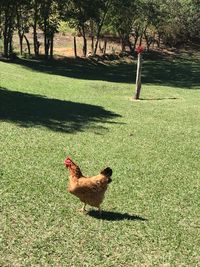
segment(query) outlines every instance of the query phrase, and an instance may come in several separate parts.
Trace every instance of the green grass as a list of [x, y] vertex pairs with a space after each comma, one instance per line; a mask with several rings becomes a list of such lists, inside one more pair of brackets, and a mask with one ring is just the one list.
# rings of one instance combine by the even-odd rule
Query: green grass
[[[200, 154], [200, 77], [199, 72], [200, 62], [178, 58], [172, 59], [144, 60], [143, 71], [142, 101], [129, 101], [134, 91], [135, 64], [123, 62], [99, 63], [95, 61], [70, 60], [46, 63], [42, 61], [26, 60], [21, 59], [14, 62], [0, 62], [0, 156], [1, 160], [0, 179], [0, 266], [82, 266], [199, 266], [200, 232], [200, 200], [199, 196], [200, 180], [199, 162]], [[68, 154], [79, 164], [86, 175], [94, 174], [104, 167], [109, 166], [113, 168], [113, 179], [102, 207], [104, 211], [101, 220], [93, 208], [89, 207], [89, 215], [82, 215], [76, 210], [82, 206], [79, 200], [66, 192], [68, 174], [62, 163]]]

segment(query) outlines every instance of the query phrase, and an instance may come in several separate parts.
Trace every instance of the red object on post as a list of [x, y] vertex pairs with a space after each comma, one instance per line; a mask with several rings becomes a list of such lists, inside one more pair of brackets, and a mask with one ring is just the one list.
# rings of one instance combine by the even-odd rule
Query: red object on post
[[139, 46], [134, 50], [139, 54], [142, 53], [144, 50], [144, 46], [143, 48], [141, 45]]

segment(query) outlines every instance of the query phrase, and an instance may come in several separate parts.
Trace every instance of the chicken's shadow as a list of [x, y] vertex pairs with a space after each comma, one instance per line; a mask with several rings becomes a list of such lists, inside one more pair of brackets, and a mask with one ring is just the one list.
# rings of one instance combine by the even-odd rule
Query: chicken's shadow
[[97, 219], [105, 220], [110, 221], [120, 221], [124, 220], [137, 221], [137, 220], [142, 221], [147, 221], [147, 219], [139, 216], [137, 215], [131, 215], [127, 213], [114, 212], [106, 211], [102, 211], [100, 215], [99, 211], [93, 210], [91, 210], [86, 214]]

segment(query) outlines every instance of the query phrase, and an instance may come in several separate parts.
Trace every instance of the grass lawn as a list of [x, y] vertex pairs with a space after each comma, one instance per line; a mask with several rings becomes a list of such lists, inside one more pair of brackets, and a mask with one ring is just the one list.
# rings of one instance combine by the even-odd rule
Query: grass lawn
[[[141, 101], [129, 101], [134, 91], [135, 63], [123, 61], [98, 63], [90, 60], [75, 60], [70, 59], [46, 63], [42, 61], [19, 59], [14, 62], [0, 62], [0, 156], [1, 160], [0, 177], [0, 266], [5, 267], [16, 266], [72, 266], [76, 267], [111, 266], [121, 267], [136, 266], [199, 266], [200, 260], [200, 166], [200, 62], [196, 56], [182, 54], [178, 57], [154, 59], [153, 55], [143, 62], [143, 83]], [[96, 174], [104, 167], [110, 166], [113, 170], [113, 178], [102, 207], [104, 211], [101, 219], [91, 206], [87, 215], [81, 214], [77, 211], [83, 204], [67, 192], [68, 173], [64, 166], [63, 161], [68, 154], [80, 166], [86, 175]]]

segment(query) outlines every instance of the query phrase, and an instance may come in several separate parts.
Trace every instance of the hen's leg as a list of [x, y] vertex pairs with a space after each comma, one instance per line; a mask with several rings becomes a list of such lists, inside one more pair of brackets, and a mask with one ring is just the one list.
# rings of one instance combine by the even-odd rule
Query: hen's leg
[[85, 212], [86, 211], [85, 206], [86, 208], [86, 204], [85, 202], [83, 206], [80, 210], [81, 212]]
[[85, 209], [86, 205], [86, 204], [85, 202], [82, 209], [84, 213], [85, 210], [86, 212], [86, 207]]

